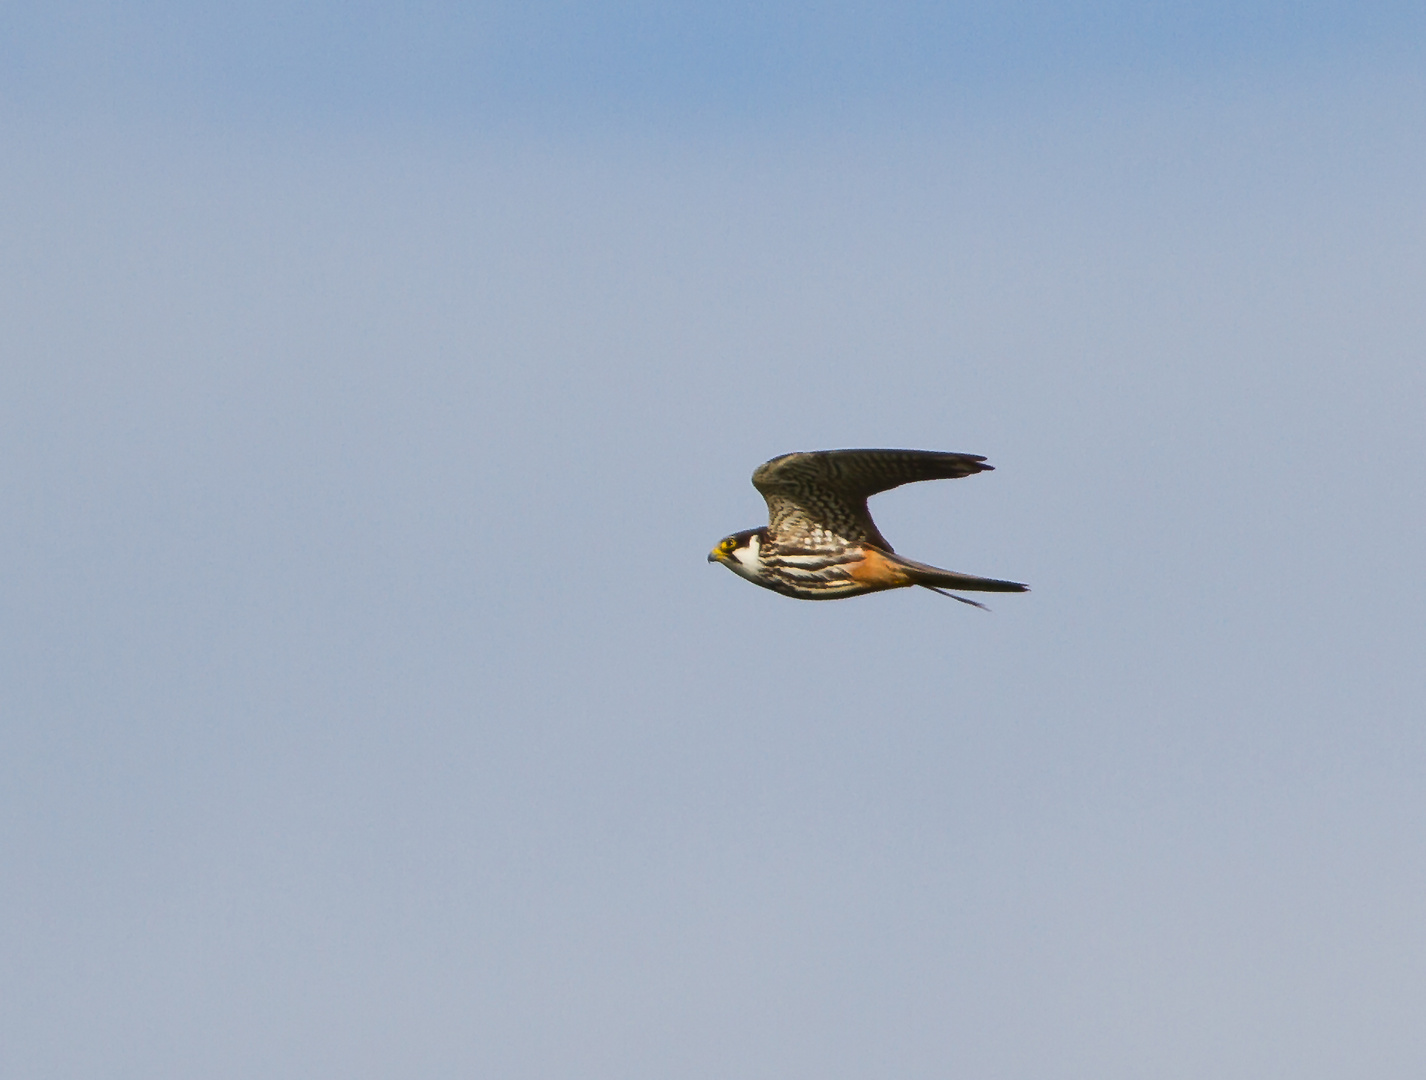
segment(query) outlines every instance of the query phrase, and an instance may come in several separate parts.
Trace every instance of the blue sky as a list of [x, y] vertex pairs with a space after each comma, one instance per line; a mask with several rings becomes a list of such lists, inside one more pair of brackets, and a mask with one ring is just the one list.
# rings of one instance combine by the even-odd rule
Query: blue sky
[[31, 107], [134, 108], [235, 118], [248, 114], [318, 118], [412, 116], [497, 123], [513, 117], [587, 123], [620, 119], [766, 118], [791, 112], [819, 114], [883, 107], [914, 110], [961, 95], [1051, 93], [1086, 83], [1152, 84], [1167, 77], [1198, 78], [1322, 67], [1420, 64], [1425, 15], [1413, 4], [1024, 3], [898, 4], [431, 4], [236, 4], [232, 5], [67, 3], [11, 8], [5, 18], [5, 94]]
[[[1424, 582], [1426, 110], [1419, 15], [1404, 6], [865, 8], [401, 8], [50, 7], [4, 14], [0, 176], [0, 500], [0, 1073], [8, 1076], [701, 1078], [1418, 1077], [1426, 1063]], [[1032, 585], [982, 611], [906, 591], [820, 605], [787, 601], [704, 561], [719, 537], [765, 519], [752, 468], [793, 448], [920, 446], [988, 455], [994, 473], [885, 493], [871, 506], [884, 533], [909, 557]]]

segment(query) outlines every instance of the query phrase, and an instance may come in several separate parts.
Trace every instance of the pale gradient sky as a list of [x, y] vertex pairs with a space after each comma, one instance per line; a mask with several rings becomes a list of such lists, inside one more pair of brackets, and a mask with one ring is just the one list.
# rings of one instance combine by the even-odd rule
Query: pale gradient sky
[[[1426, 422], [1426, 106], [1422, 14], [1406, 5], [840, 5], [823, 15], [795, 5], [248, 5], [225, 16], [194, 4], [71, 4], [0, 18], [0, 327], [0, 972], [0, 1074], [8, 1077], [679, 1080], [1417, 1078], [1426, 1070]], [[704, 559], [718, 537], [766, 519], [750, 471], [786, 450], [863, 444], [985, 453], [996, 472], [878, 496], [872, 510], [897, 549], [938, 565], [1031, 583], [984, 614], [918, 590], [812, 605], [758, 590]]]

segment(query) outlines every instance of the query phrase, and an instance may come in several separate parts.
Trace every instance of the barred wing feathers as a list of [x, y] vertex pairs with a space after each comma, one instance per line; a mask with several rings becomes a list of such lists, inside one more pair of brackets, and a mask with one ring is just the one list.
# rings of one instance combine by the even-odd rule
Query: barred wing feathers
[[908, 450], [854, 449], [792, 453], [770, 460], [754, 471], [752, 482], [768, 503], [770, 519], [769, 535], [779, 546], [821, 549], [839, 540], [870, 543], [887, 551], [893, 550], [871, 520], [866, 503], [868, 496], [912, 482], [969, 476], [992, 468], [978, 455]]

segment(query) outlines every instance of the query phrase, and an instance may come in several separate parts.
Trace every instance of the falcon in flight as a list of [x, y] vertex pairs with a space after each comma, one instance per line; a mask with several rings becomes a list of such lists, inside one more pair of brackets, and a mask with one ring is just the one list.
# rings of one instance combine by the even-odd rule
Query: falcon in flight
[[850, 449], [786, 454], [757, 467], [751, 481], [768, 503], [770, 525], [728, 535], [707, 557], [756, 584], [791, 597], [811, 600], [834, 599], [900, 587], [921, 586], [981, 608], [983, 604], [945, 591], [943, 586], [969, 591], [1027, 592], [1024, 584], [947, 571], [898, 556], [874, 524], [867, 507], [868, 496], [911, 482], [967, 476], [993, 469], [978, 455], [912, 450]]

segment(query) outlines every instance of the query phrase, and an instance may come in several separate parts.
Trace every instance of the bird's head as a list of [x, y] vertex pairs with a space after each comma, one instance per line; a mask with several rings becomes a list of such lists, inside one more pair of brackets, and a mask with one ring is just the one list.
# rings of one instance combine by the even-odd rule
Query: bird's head
[[760, 548], [766, 537], [767, 529], [764, 527], [736, 533], [724, 538], [713, 548], [708, 557], [708, 561], [722, 563], [739, 575], [751, 578], [755, 576], [760, 562]]

